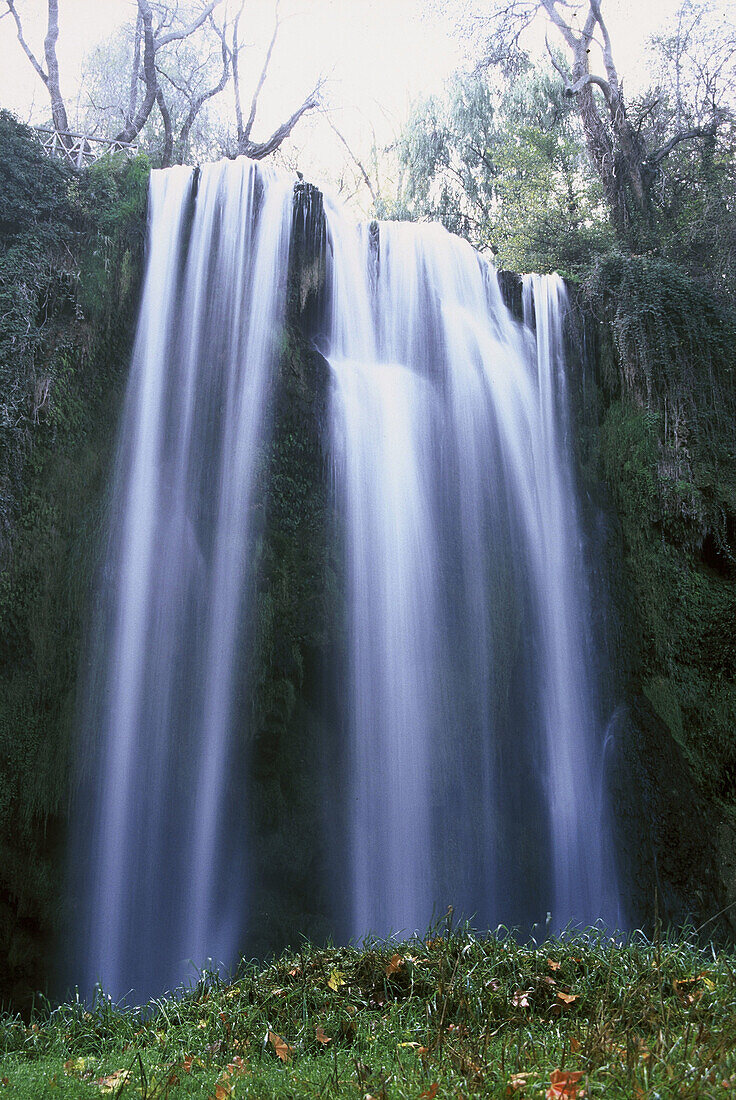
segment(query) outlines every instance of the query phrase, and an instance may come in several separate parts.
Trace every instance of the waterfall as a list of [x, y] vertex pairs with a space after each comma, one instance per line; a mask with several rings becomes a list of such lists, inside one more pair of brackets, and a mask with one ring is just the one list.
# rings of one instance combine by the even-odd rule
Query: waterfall
[[[334, 510], [334, 544], [341, 551], [344, 623], [333, 623], [333, 650], [344, 635], [344, 683], [333, 682], [331, 743], [342, 741], [345, 765], [324, 783], [329, 796], [309, 827], [340, 834], [325, 844], [337, 866], [331, 921], [345, 936], [422, 931], [450, 904], [481, 927], [529, 925], [550, 915], [553, 926], [617, 919], [615, 878], [606, 821], [599, 708], [584, 547], [573, 472], [563, 336], [565, 285], [555, 276], [525, 278], [522, 321], [504, 306], [495, 271], [466, 243], [437, 226], [402, 223], [359, 226], [333, 200], [326, 200], [324, 254], [309, 270], [310, 294], [326, 270], [318, 343], [330, 368], [329, 414], [324, 443]], [[260, 525], [269, 490], [265, 457], [272, 431], [287, 294], [295, 181], [241, 159], [196, 169], [178, 168], [152, 173], [147, 271], [109, 508], [107, 540], [90, 633], [80, 715], [84, 764], [71, 844], [78, 939], [74, 979], [88, 992], [98, 980], [113, 996], [169, 989], [210, 959], [231, 965], [238, 957], [260, 887], [249, 853], [250, 677], [259, 660], [253, 625]]]
[[82, 715], [83, 741], [90, 748], [89, 815], [81, 813], [72, 858], [83, 870], [79, 983], [88, 990], [99, 980], [111, 994], [160, 991], [179, 982], [187, 971], [187, 961], [230, 960], [237, 955], [248, 899], [245, 818], [238, 778], [242, 778], [247, 732], [238, 705], [247, 659], [253, 490], [260, 446], [268, 430], [271, 380], [284, 307], [294, 180], [240, 159], [193, 169], [179, 168], [151, 173], [149, 255], [110, 510], [110, 533], [102, 577]]
[[468, 244], [435, 226], [387, 223], [367, 232], [332, 204], [327, 211], [332, 253], [328, 355], [333, 374], [333, 433], [338, 509], [344, 517], [349, 611], [348, 706], [350, 829], [346, 855], [352, 899], [349, 928], [352, 935], [422, 932], [448, 903], [483, 926], [551, 920], [555, 928], [617, 917], [614, 875], [600, 790], [602, 732], [590, 663], [592, 641], [568, 433], [563, 341], [564, 287], [559, 277], [530, 277], [524, 284], [525, 325], [517, 324], [503, 304], [495, 273]]

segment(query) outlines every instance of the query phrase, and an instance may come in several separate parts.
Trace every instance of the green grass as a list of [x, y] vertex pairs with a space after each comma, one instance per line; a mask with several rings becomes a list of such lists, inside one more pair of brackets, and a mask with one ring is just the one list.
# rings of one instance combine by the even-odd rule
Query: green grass
[[736, 953], [696, 947], [687, 937], [649, 942], [639, 935], [617, 944], [594, 932], [522, 945], [509, 936], [478, 937], [466, 929], [445, 931], [403, 943], [367, 943], [361, 948], [304, 948], [265, 967], [245, 963], [231, 982], [209, 973], [193, 988], [140, 1009], [120, 1009], [101, 995], [91, 1011], [81, 1002], [39, 1009], [29, 1022], [7, 1014], [0, 1019], [0, 1095], [16, 1098], [70, 1097], [177, 1098], [190, 1096], [224, 1098], [344, 1097], [381, 1100], [487, 1097], [515, 1098], [579, 1096], [615, 1098], [724, 1097], [736, 1095]]

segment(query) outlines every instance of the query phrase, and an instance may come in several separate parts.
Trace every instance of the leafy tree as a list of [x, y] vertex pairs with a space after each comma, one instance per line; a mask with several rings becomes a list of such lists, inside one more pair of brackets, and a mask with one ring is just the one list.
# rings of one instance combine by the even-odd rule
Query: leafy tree
[[669, 26], [652, 41], [652, 61], [656, 83], [636, 108], [642, 132], [649, 146], [664, 144], [673, 132], [707, 126], [710, 118], [717, 116], [720, 124], [700, 141], [678, 143], [668, 156], [667, 171], [660, 171], [654, 185], [657, 215], [657, 251], [687, 268], [689, 273], [705, 283], [720, 296], [736, 302], [736, 113], [736, 26], [719, 18], [711, 5], [685, 0]]
[[[486, 55], [489, 62], [507, 61], [518, 56], [523, 33], [540, 14], [559, 34], [565, 46], [564, 58], [550, 50], [550, 58], [562, 80], [565, 95], [574, 103], [581, 123], [589, 156], [601, 182], [612, 225], [621, 244], [634, 249], [649, 248], [655, 239], [656, 189], [669, 157], [683, 142], [713, 141], [727, 119], [721, 104], [711, 95], [702, 96], [700, 116], [690, 120], [680, 115], [657, 142], [633, 116], [625, 97], [609, 33], [601, 8], [601, 0], [590, 0], [577, 4], [559, 0], [492, 0], [490, 11], [479, 18], [479, 26], [487, 32]], [[593, 72], [592, 59], [599, 61], [601, 72]]]
[[549, 270], [556, 267], [572, 272], [588, 264], [592, 251], [603, 246], [608, 236], [600, 185], [588, 164], [577, 115], [550, 68], [532, 68], [527, 62], [513, 83], [493, 71], [457, 76], [444, 96], [431, 98], [417, 108], [405, 133], [401, 153], [407, 172], [405, 202], [408, 215], [440, 218], [449, 229], [469, 238], [477, 248], [495, 253], [503, 266], [525, 270]]

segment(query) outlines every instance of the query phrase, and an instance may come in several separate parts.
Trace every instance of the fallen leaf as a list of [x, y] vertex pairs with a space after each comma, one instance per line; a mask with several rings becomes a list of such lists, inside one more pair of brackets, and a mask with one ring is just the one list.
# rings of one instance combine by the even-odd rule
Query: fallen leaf
[[225, 1082], [221, 1082], [216, 1083], [215, 1092], [215, 1100], [225, 1100], [232, 1095], [232, 1087]]
[[194, 1062], [194, 1055], [189, 1054], [184, 1057], [183, 1063], [183, 1071], [187, 1074], [191, 1072], [192, 1066]]
[[415, 1041], [408, 1041], [397, 1044], [398, 1048], [419, 1048], [420, 1044]]
[[509, 1097], [518, 1092], [522, 1092], [532, 1074], [528, 1073], [517, 1073], [512, 1075], [507, 1083], [506, 1094]]
[[578, 1052], [580, 1048], [580, 1042], [577, 1038], [573, 1036], [570, 1040], [570, 1049], [572, 1053]]
[[394, 954], [385, 968], [385, 972], [388, 977], [400, 970], [404, 963], [404, 959], [399, 953]]
[[321, 1025], [316, 1027], [315, 1036], [316, 1040], [321, 1044], [326, 1045], [332, 1041], [332, 1038], [326, 1035]]
[[583, 1091], [578, 1089], [579, 1084], [583, 1077], [582, 1071], [572, 1071], [554, 1070], [550, 1078], [550, 1087], [546, 1094], [546, 1100], [560, 1100], [560, 1098], [575, 1098], [583, 1095]]
[[420, 1100], [434, 1100], [437, 1094], [439, 1087], [438, 1082], [433, 1082], [429, 1089], [424, 1092], [420, 1094]]
[[294, 1051], [295, 1048], [291, 1046], [276, 1033], [268, 1031], [268, 1039], [273, 1047], [278, 1058], [284, 1063], [288, 1061], [289, 1057]]
[[580, 996], [567, 993], [561, 990], [558, 990], [557, 995], [557, 999], [561, 1004], [568, 1005], [572, 1004], [578, 1000]]
[[561, 966], [561, 963], [548, 957], [547, 962], [548, 967], [553, 971], [559, 970]]
[[80, 1074], [84, 1071], [85, 1065], [85, 1058], [79, 1058], [77, 1059], [70, 1059], [64, 1063], [63, 1068], [66, 1076]]
[[333, 969], [327, 983], [328, 987], [335, 991], [337, 991], [341, 986], [345, 984], [343, 973], [336, 969]]
[[290, 977], [294, 978], [300, 975], [301, 971], [300, 967], [294, 967], [288, 971]]
[[414, 1053], [418, 1056], [423, 1057], [429, 1054], [429, 1048], [422, 1046], [418, 1046]]
[[98, 1085], [102, 1093], [113, 1093], [119, 1087], [122, 1089], [123, 1084], [127, 1081], [130, 1071], [128, 1070], [120, 1069], [107, 1076], [98, 1079]]

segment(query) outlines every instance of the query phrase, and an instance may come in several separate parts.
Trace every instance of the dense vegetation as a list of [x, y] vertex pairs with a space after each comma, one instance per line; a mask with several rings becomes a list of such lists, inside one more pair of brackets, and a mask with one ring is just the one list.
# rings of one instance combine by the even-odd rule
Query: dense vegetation
[[137, 299], [144, 229], [148, 168], [145, 160], [109, 162], [80, 174], [47, 157], [31, 132], [0, 112], [0, 187], [3, 197], [0, 233], [0, 831], [0, 995], [22, 996], [30, 983], [42, 982], [59, 911], [63, 873], [63, 833], [70, 786], [70, 742], [81, 631], [96, 549], [103, 491], [109, 469]]
[[593, 934], [521, 946], [505, 935], [482, 938], [445, 929], [409, 942], [316, 950], [306, 944], [264, 968], [245, 963], [230, 982], [206, 972], [192, 989], [152, 1002], [145, 1010], [116, 1008], [101, 995], [91, 1011], [77, 1001], [54, 1008], [39, 1001], [29, 1022], [9, 1015], [0, 1018], [0, 1078], [11, 1096], [32, 1100], [41, 1095], [161, 1099], [191, 1096], [246, 1098], [363, 1097], [367, 1100], [485, 1097], [548, 1098], [723, 1097], [736, 1088], [736, 958], [700, 950], [686, 940], [649, 942], [637, 936], [621, 946]]

